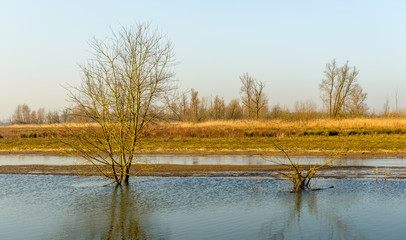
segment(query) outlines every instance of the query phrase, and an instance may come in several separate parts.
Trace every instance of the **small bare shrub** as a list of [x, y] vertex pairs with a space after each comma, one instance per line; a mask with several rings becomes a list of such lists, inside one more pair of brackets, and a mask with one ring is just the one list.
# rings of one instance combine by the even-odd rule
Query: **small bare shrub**
[[316, 164], [304, 167], [304, 166], [297, 163], [294, 163], [286, 151], [280, 147], [274, 142], [275, 147], [283, 153], [290, 163], [285, 165], [290, 169], [286, 172], [280, 170], [279, 174], [282, 175], [282, 178], [288, 181], [292, 184], [292, 192], [299, 192], [306, 189], [310, 189], [312, 187], [310, 183], [320, 169], [331, 164], [338, 156], [335, 156], [327, 159], [324, 163], [320, 165]]

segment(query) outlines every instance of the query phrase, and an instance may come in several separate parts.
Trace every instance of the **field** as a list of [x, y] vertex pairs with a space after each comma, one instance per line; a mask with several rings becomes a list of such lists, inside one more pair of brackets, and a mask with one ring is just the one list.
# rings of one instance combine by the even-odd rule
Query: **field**
[[[162, 122], [150, 125], [145, 131], [138, 147], [139, 152], [148, 153], [195, 154], [256, 154], [277, 155], [281, 152], [275, 148], [274, 143], [287, 150], [293, 155], [327, 155], [338, 153], [349, 156], [401, 156], [406, 155], [406, 118], [357, 118], [333, 120], [329, 119], [315, 119], [307, 121], [290, 121], [278, 120], [256, 121], [214, 121], [198, 123]], [[59, 140], [68, 138], [64, 131], [65, 125], [61, 124], [52, 125], [13, 125], [0, 127], [0, 153], [38, 153], [67, 154], [72, 151]], [[82, 125], [76, 124], [68, 124], [73, 129]], [[93, 124], [86, 124], [89, 129], [97, 127]]]

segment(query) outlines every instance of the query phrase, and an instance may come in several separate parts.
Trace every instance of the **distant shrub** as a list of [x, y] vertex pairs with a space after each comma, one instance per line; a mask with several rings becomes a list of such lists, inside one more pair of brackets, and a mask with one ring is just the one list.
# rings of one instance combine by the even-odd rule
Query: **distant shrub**
[[276, 137], [276, 133], [272, 132], [268, 133], [265, 135], [268, 137]]
[[23, 133], [19, 136], [22, 138], [37, 138], [42, 136], [40, 134], [36, 132], [31, 132], [33, 133]]
[[395, 129], [394, 132], [396, 134], [404, 134], [405, 132], [401, 129]]
[[336, 136], [340, 133], [337, 131], [333, 130], [328, 132], [328, 136]]
[[394, 131], [390, 129], [381, 129], [377, 131], [377, 134], [388, 134], [389, 135], [394, 133]]
[[313, 134], [316, 135], [322, 136], [326, 135], [326, 132], [324, 131], [318, 131]]
[[1, 134], [0, 136], [0, 139], [4, 138]]
[[244, 136], [249, 137], [253, 137], [254, 136], [254, 132], [244, 132]]

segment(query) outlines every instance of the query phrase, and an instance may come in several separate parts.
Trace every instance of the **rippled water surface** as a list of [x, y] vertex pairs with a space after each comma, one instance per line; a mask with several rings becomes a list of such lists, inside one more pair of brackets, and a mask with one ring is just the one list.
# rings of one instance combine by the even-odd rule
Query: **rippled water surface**
[[362, 179], [318, 180], [318, 187], [335, 187], [319, 191], [297, 193], [289, 193], [284, 182], [272, 179], [238, 178], [139, 178], [140, 184], [133, 183], [130, 187], [115, 188], [103, 179], [96, 177], [79, 178], [68, 176], [0, 175], [0, 239], [134, 239], [138, 238], [145, 239], [403, 239], [406, 233], [406, 180], [379, 181]]

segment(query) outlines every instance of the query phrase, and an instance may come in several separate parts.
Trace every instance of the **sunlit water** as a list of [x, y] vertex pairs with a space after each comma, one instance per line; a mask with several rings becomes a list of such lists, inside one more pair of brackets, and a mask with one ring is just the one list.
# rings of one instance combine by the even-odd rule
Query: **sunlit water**
[[106, 180], [95, 177], [78, 178], [70, 176], [0, 175], [0, 239], [184, 239], [404, 239], [406, 232], [406, 180], [395, 180], [379, 181], [362, 179], [318, 180], [318, 187], [335, 187], [319, 191], [305, 192], [301, 194], [289, 193], [285, 182], [272, 179], [236, 178], [139, 178], [140, 184], [133, 183], [129, 188], [115, 188], [111, 185], [105, 186]]
[[[141, 154], [137, 156], [141, 163], [164, 164], [198, 165], [270, 165], [284, 163], [284, 164], [288, 163], [287, 159], [282, 157], [273, 157], [245, 155], [207, 155], [203, 156], [189, 155], [176, 155], [154, 154]], [[12, 155], [0, 155], [0, 165], [33, 165], [37, 164], [44, 165], [71, 165], [90, 164], [81, 158], [72, 157], [32, 154], [14, 154]], [[339, 166], [356, 166], [401, 167], [406, 167], [406, 159], [392, 157], [394, 158], [367, 158], [369, 159], [340, 158], [333, 161], [333, 164]], [[302, 157], [291, 157], [295, 163], [306, 164], [323, 164], [328, 158], [320, 157], [311, 157], [306, 156]]]

